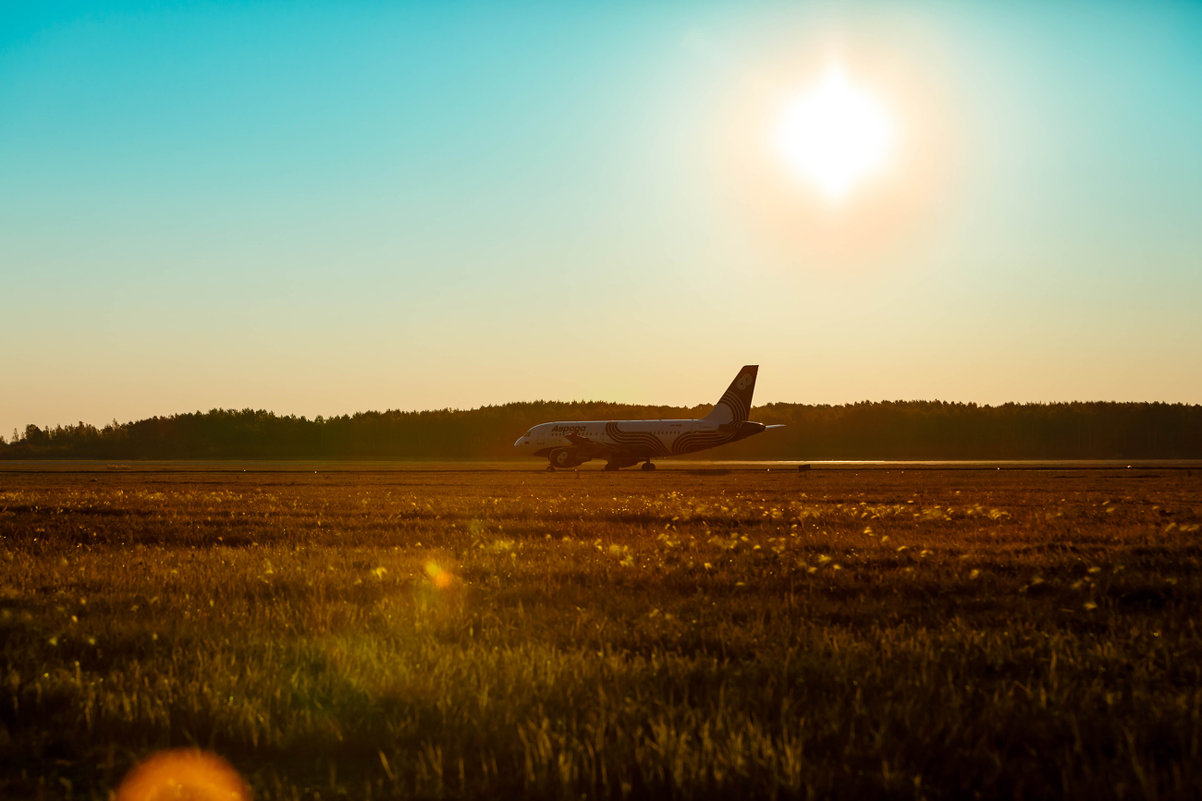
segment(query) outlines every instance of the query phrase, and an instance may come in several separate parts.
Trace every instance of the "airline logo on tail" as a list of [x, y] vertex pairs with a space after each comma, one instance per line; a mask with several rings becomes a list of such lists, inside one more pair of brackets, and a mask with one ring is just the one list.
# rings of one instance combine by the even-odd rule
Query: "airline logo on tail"
[[758, 365], [749, 365], [743, 367], [705, 420], [717, 424], [746, 421], [749, 417], [751, 402], [758, 371]]

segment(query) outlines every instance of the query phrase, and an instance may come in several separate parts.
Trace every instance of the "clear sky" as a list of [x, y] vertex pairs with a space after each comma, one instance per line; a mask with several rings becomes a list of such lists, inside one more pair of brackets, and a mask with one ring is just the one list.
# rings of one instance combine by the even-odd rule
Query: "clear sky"
[[[592, 399], [675, 404], [713, 402], [742, 363], [762, 364], [756, 402], [829, 403], [893, 399], [976, 401], [1144, 400], [1202, 403], [1202, 5], [1143, 3], [293, 3], [95, 3], [4, 3], [0, 14], [0, 434], [29, 424], [108, 423], [220, 406], [316, 416], [375, 409], [465, 408], [517, 400]], [[826, 196], [780, 152], [781, 119], [833, 66], [889, 116], [891, 141], [885, 163], [836, 201]]]

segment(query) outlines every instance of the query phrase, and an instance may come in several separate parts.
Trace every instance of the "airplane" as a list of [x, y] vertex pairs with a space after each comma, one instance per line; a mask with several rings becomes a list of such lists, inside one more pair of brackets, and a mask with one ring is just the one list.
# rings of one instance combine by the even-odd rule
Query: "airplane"
[[784, 425], [769, 425], [747, 420], [759, 365], [747, 365], [742, 368], [710, 412], [702, 419], [675, 419], [548, 422], [534, 426], [515, 442], [514, 446], [533, 456], [549, 459], [548, 472], [560, 468], [572, 468], [596, 458], [606, 458], [605, 470], [616, 470], [642, 462], [642, 471], [655, 470], [654, 457], [683, 455], [739, 440]]

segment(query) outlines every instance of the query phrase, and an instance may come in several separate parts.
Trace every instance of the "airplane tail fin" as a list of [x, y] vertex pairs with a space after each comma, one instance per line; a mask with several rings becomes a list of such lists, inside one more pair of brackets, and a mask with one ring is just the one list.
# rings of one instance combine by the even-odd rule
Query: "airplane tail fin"
[[704, 418], [706, 422], [720, 425], [725, 423], [746, 421], [748, 418], [759, 365], [748, 365], [743, 367], [708, 415]]

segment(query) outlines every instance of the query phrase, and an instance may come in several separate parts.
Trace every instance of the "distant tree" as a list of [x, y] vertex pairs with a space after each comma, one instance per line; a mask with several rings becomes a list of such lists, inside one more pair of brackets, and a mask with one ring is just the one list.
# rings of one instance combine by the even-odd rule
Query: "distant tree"
[[25, 430], [24, 441], [34, 447], [42, 445], [48, 442], [49, 438], [48, 434], [36, 425], [32, 424], [28, 424]]
[[[1122, 403], [1006, 404], [996, 407], [925, 401], [894, 401], [833, 406], [777, 403], [755, 408], [751, 417], [766, 423], [784, 423], [786, 428], [697, 455], [701, 458], [840, 459], [1102, 458], [1202, 458], [1202, 405]], [[652, 407], [585, 401], [571, 403], [535, 401], [461, 410], [363, 412], [313, 420], [252, 409], [199, 411], [124, 423], [113, 422], [102, 429], [81, 422], [45, 430], [32, 424], [6, 444], [0, 438], [0, 458], [261, 458], [290, 459], [513, 458], [512, 441], [532, 425], [550, 420], [565, 420], [703, 416], [709, 407]]]

